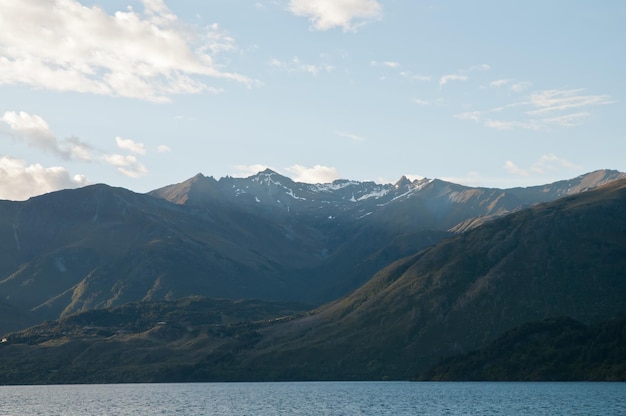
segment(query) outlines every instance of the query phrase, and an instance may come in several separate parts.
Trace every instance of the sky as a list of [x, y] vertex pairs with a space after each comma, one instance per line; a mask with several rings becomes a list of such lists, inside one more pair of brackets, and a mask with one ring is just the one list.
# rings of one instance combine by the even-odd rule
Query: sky
[[102, 183], [144, 193], [197, 175], [246, 177], [268, 168], [300, 182], [325, 183], [339, 178], [391, 184], [404, 175], [410, 178], [439, 178], [466, 185], [504, 188], [537, 185], [574, 177], [598, 169], [626, 170], [626, 2], [621, 0], [587, 1], [572, 0], [478, 1], [391, 0], [0, 0], [0, 199], [21, 200], [52, 191]]

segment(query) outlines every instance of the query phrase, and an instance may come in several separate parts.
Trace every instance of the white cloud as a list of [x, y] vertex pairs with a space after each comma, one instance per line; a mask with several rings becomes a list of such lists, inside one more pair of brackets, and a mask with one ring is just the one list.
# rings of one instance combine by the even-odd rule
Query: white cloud
[[481, 113], [478, 111], [469, 111], [471, 112], [466, 112], [455, 115], [454, 117], [459, 119], [466, 120], [479, 121], [481, 117]]
[[327, 73], [331, 72], [334, 68], [333, 66], [325, 63], [319, 64], [308, 64], [301, 61], [299, 57], [295, 57], [288, 61], [282, 61], [278, 59], [271, 59], [269, 63], [271, 67], [275, 67], [284, 70], [288, 72], [302, 72], [309, 73], [313, 75], [317, 75], [321, 72], [325, 72]]
[[482, 184], [485, 180], [478, 172], [474, 171], [469, 171], [466, 176], [462, 177], [442, 177], [441, 179], [448, 182], [459, 184], [467, 186], [482, 186]]
[[510, 83], [511, 81], [507, 79], [501, 79], [497, 80], [490, 82], [489, 86], [496, 88], [499, 88], [504, 86]]
[[532, 83], [527, 81], [522, 81], [524, 82], [519, 82], [514, 84], [511, 86], [511, 90], [517, 93], [520, 93], [524, 91], [532, 86]]
[[365, 138], [361, 136], [352, 133], [340, 131], [336, 131], [335, 134], [340, 137], [349, 139], [354, 142], [361, 142], [365, 140]]
[[468, 76], [464, 75], [452, 74], [448, 74], [450, 75], [445, 75], [441, 77], [440, 76], [439, 85], [442, 86], [446, 84], [450, 81], [465, 81], [469, 79]]
[[536, 120], [521, 121], [501, 120], [486, 119], [483, 124], [487, 127], [492, 128], [498, 130], [510, 130], [518, 128], [530, 130], [540, 130], [545, 127], [545, 123], [542, 123]]
[[488, 71], [492, 68], [487, 64], [481, 64], [479, 65], [475, 65], [465, 69], [458, 70], [456, 74], [450, 74], [442, 75], [439, 80], [439, 84], [442, 88], [446, 84], [451, 81], [467, 81], [470, 77], [464, 74], [471, 72], [477, 72]]
[[105, 154], [101, 156], [101, 160], [117, 168], [118, 171], [128, 177], [135, 178], [142, 176], [148, 173], [147, 168], [143, 164], [139, 162], [135, 156], [131, 155], [109, 154]]
[[413, 102], [421, 106], [429, 106], [430, 104], [430, 102], [426, 100], [420, 99], [413, 99]]
[[[409, 70], [403, 70], [398, 72], [400, 76], [406, 79], [413, 81], [418, 81], [423, 82], [432, 80], [432, 76], [419, 74], [416, 74]], [[370, 62], [370, 66], [380, 68], [380, 67], [387, 68], [394, 70], [398, 70], [402, 66], [399, 62], [393, 61], [380, 61], [372, 60]], [[381, 79], [387, 79], [384, 75]]]
[[28, 165], [22, 160], [9, 157], [4, 156], [0, 158], [0, 199], [20, 200], [24, 200], [30, 197], [62, 189], [73, 188], [88, 185], [87, 179], [81, 175], [70, 176], [69, 172], [65, 168], [59, 167], [52, 167], [46, 168], [38, 164]]
[[[592, 114], [588, 111], [581, 111], [585, 108], [610, 104], [614, 102], [609, 95], [589, 95], [581, 94], [585, 89], [552, 89], [532, 93], [523, 100], [482, 111], [469, 111], [455, 115], [456, 118], [470, 120], [481, 123], [487, 127], [502, 130], [522, 129], [533, 130], [548, 130], [553, 127], [571, 127], [579, 125]], [[496, 119], [492, 117], [494, 113], [509, 113], [509, 119]], [[505, 85], [506, 83], [495, 81], [496, 85]], [[524, 83], [525, 87], [530, 85], [530, 83]]]
[[23, 140], [32, 146], [54, 152], [59, 152], [57, 140], [47, 123], [44, 119], [37, 115], [32, 115], [22, 111], [18, 112], [14, 111], [8, 111], [3, 114], [1, 120], [7, 124], [13, 132], [15, 137]]
[[531, 86], [532, 86], [532, 83], [527, 81], [519, 82], [515, 82], [509, 79], [499, 79], [489, 83], [489, 86], [495, 88], [501, 88], [507, 86], [514, 92], [519, 93], [523, 92]]
[[87, 162], [92, 161], [92, 154], [94, 150], [89, 144], [82, 142], [80, 138], [74, 136], [66, 138], [62, 141], [69, 155], [69, 159], [76, 160], [81, 160]]
[[408, 71], [403, 71], [399, 74], [405, 78], [416, 81], [430, 81], [432, 80], [432, 76], [428, 76], [419, 74], [413, 74], [412, 72]]
[[538, 174], [543, 174], [552, 171], [556, 171], [562, 168], [573, 170], [577, 169], [581, 169], [581, 167], [575, 164], [564, 159], [560, 158], [553, 154], [549, 154], [545, 155], [542, 155], [541, 158], [530, 167], [531, 172]]
[[[144, 175], [148, 172], [147, 168], [133, 155], [108, 154], [93, 148], [88, 144], [83, 142], [77, 137], [71, 137], [61, 140], [56, 137], [42, 117], [24, 112], [9, 111], [4, 113], [0, 120], [7, 124], [11, 131], [11, 137], [24, 142], [30, 146], [51, 153], [64, 160], [78, 160], [86, 162], [90, 162], [94, 160], [106, 163], [115, 167], [120, 172], [127, 176], [134, 178]], [[128, 139], [124, 139], [118, 136], [115, 140], [118, 148], [142, 155], [146, 154], [146, 149], [143, 143], [138, 143]], [[169, 151], [168, 146], [159, 146], [158, 151], [162, 152]]]
[[171, 148], [169, 146], [165, 145], [159, 145], [157, 148], [157, 152], [160, 153], [166, 153], [171, 152]]
[[49, 127], [48, 123], [40, 116], [27, 113], [23, 111], [18, 112], [14, 111], [6, 111], [0, 119], [8, 125], [11, 131], [11, 136], [18, 141], [22, 141], [30, 146], [53, 154], [65, 160], [76, 159], [87, 161], [91, 160], [91, 150], [90, 146], [82, 142], [76, 137], [72, 137], [62, 140], [58, 139]]
[[227, 51], [231, 51], [236, 49], [236, 44], [235, 39], [231, 36], [222, 31], [220, 27], [216, 22], [210, 26], [210, 30], [206, 33], [205, 38], [205, 44], [202, 50], [209, 50], [214, 53], [224, 52]]
[[527, 176], [529, 175], [529, 171], [518, 167], [515, 163], [509, 160], [508, 159], [505, 163], [504, 167], [508, 172], [509, 173], [518, 176]]
[[318, 165], [309, 168], [296, 164], [285, 169], [292, 175], [292, 179], [297, 182], [312, 183], [329, 183], [339, 178], [337, 168]]
[[403, 175], [412, 182], [418, 180], [422, 180], [426, 178], [422, 175], [412, 174], [410, 174]]
[[[294, 14], [300, 16], [308, 17], [314, 29], [319, 30], [326, 30], [337, 27], [342, 27], [344, 31], [354, 31], [368, 20], [381, 18], [382, 12], [382, 6], [375, 0], [290, 0], [289, 5], [289, 10]], [[356, 24], [354, 20], [360, 20]]]
[[8, 111], [4, 113], [2, 120], [6, 122], [11, 128], [13, 130], [17, 132], [22, 132], [26, 134], [38, 136], [53, 136], [46, 121], [39, 116], [35, 115], [31, 115], [25, 112]]
[[270, 169], [276, 172], [276, 169], [270, 167], [266, 165], [260, 164], [252, 164], [250, 165], [236, 165], [235, 168], [236, 172], [231, 176], [236, 177], [248, 177], [254, 175], [267, 169]]
[[391, 61], [378, 61], [372, 60], [374, 61], [370, 61], [370, 65], [373, 66], [381, 66], [391, 68], [396, 68], [400, 67], [400, 63], [399, 62]]
[[541, 155], [540, 159], [535, 162], [528, 168], [520, 168], [513, 162], [509, 160], [505, 162], [504, 168], [511, 174], [517, 176], [522, 176], [527, 177], [533, 175], [542, 175], [548, 173], [553, 173], [564, 169], [569, 170], [576, 170], [581, 169], [581, 167], [564, 159], [560, 158], [553, 154]]
[[143, 155], [147, 152], [143, 143], [137, 143], [130, 139], [124, 139], [118, 136], [115, 139], [117, 145], [119, 149], [127, 150], [133, 153]]
[[491, 69], [490, 65], [486, 64], [481, 64], [479, 65], [470, 66], [469, 71], [487, 71]]
[[563, 127], [573, 127], [581, 124], [584, 120], [590, 116], [590, 113], [586, 112], [580, 112], [574, 113], [561, 115], [553, 117], [546, 117], [541, 120], [545, 125], [555, 125]]
[[252, 86], [256, 81], [237, 73], [224, 72], [216, 66], [207, 51], [215, 53], [234, 49], [234, 42], [215, 25], [199, 30], [180, 22], [161, 0], [143, 0], [143, 13], [137, 13], [130, 9], [109, 15], [101, 8], [84, 6], [76, 0], [52, 1], [23, 0], [0, 3], [0, 84], [24, 84], [56, 91], [69, 91], [127, 97], [161, 102], [168, 101], [171, 94], [192, 94], [204, 91], [215, 92], [219, 91], [207, 85], [203, 78], [207, 77], [233, 80]]
[[530, 115], [540, 115], [577, 108], [590, 106], [610, 104], [614, 102], [609, 95], [585, 95], [581, 94], [585, 89], [571, 89], [565, 90], [554, 89], [537, 92], [530, 95], [530, 101], [537, 109], [526, 113]]

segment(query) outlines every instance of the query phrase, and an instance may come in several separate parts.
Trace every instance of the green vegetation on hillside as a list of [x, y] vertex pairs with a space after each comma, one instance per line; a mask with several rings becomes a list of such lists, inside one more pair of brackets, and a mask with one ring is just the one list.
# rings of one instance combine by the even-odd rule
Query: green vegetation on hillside
[[507, 332], [484, 348], [467, 354], [446, 358], [433, 367], [417, 376], [417, 380], [458, 381], [580, 381], [626, 381], [626, 318], [590, 325], [586, 325], [568, 318], [555, 318], [537, 322], [528, 323]]

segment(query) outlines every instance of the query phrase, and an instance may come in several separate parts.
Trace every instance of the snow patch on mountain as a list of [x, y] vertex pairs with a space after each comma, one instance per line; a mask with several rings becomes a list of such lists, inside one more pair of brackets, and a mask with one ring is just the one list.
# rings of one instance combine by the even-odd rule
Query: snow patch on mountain
[[364, 195], [358, 198], [357, 201], [361, 201], [366, 200], [371, 198], [375, 198], [378, 199], [383, 197], [389, 193], [391, 189], [387, 188], [382, 188], [384, 189], [377, 190]]
[[315, 192], [332, 192], [340, 190], [350, 186], [357, 186], [361, 185], [361, 182], [348, 180], [337, 180], [331, 183], [317, 184], [311, 184], [308, 186], [310, 191]]

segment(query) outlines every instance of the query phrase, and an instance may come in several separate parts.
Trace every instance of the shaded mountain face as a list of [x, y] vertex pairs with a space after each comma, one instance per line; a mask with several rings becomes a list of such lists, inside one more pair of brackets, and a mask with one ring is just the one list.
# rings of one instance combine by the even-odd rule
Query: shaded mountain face
[[595, 190], [520, 211], [439, 243], [412, 256], [399, 260], [381, 271], [363, 286], [348, 296], [323, 307], [306, 317], [267, 330], [253, 357], [245, 363], [262, 373], [282, 361], [291, 364], [286, 374], [324, 378], [336, 377], [375, 379], [385, 377], [408, 378], [432, 364], [439, 358], [471, 351], [485, 345], [504, 332], [527, 322], [562, 316], [588, 323], [623, 317], [626, 311], [626, 180], [620, 180]]
[[626, 177], [626, 173], [610, 170], [600, 170], [572, 179], [534, 187], [504, 189], [467, 187], [439, 180], [422, 179], [410, 182], [405, 176], [394, 184], [382, 184], [344, 180], [337, 180], [329, 184], [313, 184], [299, 183], [268, 169], [248, 178], [222, 178], [218, 181], [200, 174], [182, 183], [168, 186], [148, 193], [177, 204], [198, 207], [230, 206], [246, 212], [291, 218], [308, 218], [317, 220], [317, 226], [331, 228], [334, 220], [349, 220], [354, 221], [370, 216], [383, 218], [390, 217], [386, 224], [400, 227], [418, 224], [427, 229], [446, 230], [459, 225], [469, 219], [504, 215], [537, 203], [549, 201], [588, 190], [617, 179]]
[[393, 185], [341, 180], [322, 185], [296, 183], [271, 171], [265, 171], [248, 178], [223, 178], [219, 180], [199, 175], [185, 182], [143, 194], [102, 185], [51, 193], [22, 202], [0, 201], [0, 297], [10, 306], [38, 319], [51, 319], [71, 313], [143, 300], [165, 300], [194, 295], [215, 297], [305, 301], [318, 304], [342, 296], [366, 282], [376, 271], [396, 260], [448, 237], [454, 227], [467, 229], [466, 222], [481, 222], [481, 218], [499, 216], [531, 204], [587, 189], [624, 175], [614, 171], [599, 171], [574, 179], [540, 187], [505, 190], [465, 187], [438, 180], [408, 181], [405, 177]]
[[506, 332], [484, 348], [462, 355], [445, 358], [423, 373], [416, 375], [416, 379], [423, 380], [454, 381], [626, 381], [626, 318], [617, 319], [586, 325], [570, 318], [553, 318], [535, 322], [530, 322]]
[[[516, 364], [505, 353], [512, 348], [538, 367], [517, 374], [524, 379], [551, 379], [558, 372], [558, 379], [612, 379], [623, 372], [623, 319], [626, 314], [626, 178], [591, 191], [525, 209], [453, 237], [390, 264], [352, 294], [303, 314], [266, 320], [275, 313], [303, 310], [294, 305], [249, 304], [250, 315], [239, 313], [229, 302], [207, 306], [197, 301], [176, 308], [159, 303], [82, 313], [8, 336], [5, 345], [0, 346], [0, 371], [12, 383], [73, 382], [273, 380], [408, 379], [425, 371], [439, 359], [489, 347], [477, 353], [463, 356], [475, 363], [468, 378], [491, 378], [489, 371]], [[559, 363], [539, 351], [558, 352], [552, 341], [573, 338], [579, 340], [564, 351], [589, 351], [595, 356], [578, 361], [560, 355]], [[437, 378], [440, 371], [453, 377], [463, 359], [452, 359], [425, 375]], [[223, 317], [255, 317], [261, 311], [264, 321], [224, 325]], [[130, 322], [127, 333], [111, 336], [111, 332]], [[610, 361], [596, 359], [599, 350], [612, 353]], [[603, 324], [613, 319], [622, 319], [615, 324]], [[484, 360], [494, 354], [497, 361]], [[167, 319], [167, 326], [156, 322]]]

